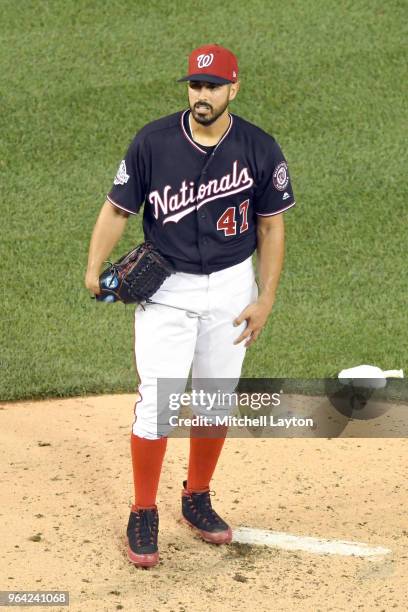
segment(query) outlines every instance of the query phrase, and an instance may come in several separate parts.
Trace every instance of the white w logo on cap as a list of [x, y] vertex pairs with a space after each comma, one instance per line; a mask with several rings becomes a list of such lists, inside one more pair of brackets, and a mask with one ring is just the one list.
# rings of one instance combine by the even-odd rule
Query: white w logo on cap
[[213, 61], [214, 57], [214, 56], [213, 52], [209, 54], [200, 54], [197, 58], [197, 62], [198, 68], [205, 68], [209, 66], [210, 66]]

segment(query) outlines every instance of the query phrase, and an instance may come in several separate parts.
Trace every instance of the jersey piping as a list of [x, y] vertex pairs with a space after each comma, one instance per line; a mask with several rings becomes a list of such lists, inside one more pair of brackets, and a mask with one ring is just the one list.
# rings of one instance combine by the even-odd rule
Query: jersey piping
[[139, 213], [132, 211], [131, 211], [120, 205], [114, 201], [107, 195], [106, 197], [109, 202], [116, 207], [125, 211], [129, 213], [130, 214], [135, 215]]
[[[186, 113], [190, 112], [189, 108], [182, 113], [180, 120], [182, 130], [185, 137], [191, 145], [203, 154], [207, 156], [207, 151], [201, 148], [190, 136], [186, 130], [184, 124], [184, 120]], [[229, 112], [228, 114], [230, 121], [229, 125], [226, 131], [215, 147], [215, 148], [212, 154], [214, 154], [216, 150], [225, 139], [228, 135], [231, 130], [233, 123], [233, 117]]]
[[257, 212], [255, 213], [259, 216], [269, 217], [267, 216], [274, 216], [283, 212], [295, 206], [296, 202], [294, 200], [294, 202], [287, 206], [277, 211], [275, 211], [271, 213], [261, 213]]

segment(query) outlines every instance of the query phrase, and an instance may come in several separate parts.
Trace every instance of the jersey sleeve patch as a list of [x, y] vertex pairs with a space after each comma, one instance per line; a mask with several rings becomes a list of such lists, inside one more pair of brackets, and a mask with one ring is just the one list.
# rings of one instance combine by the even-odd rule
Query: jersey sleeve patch
[[121, 161], [115, 177], [113, 181], [113, 185], [108, 195], [109, 201], [116, 206], [132, 214], [138, 213], [146, 197], [146, 193], [147, 189], [146, 184], [147, 180], [146, 161], [146, 150], [141, 137], [137, 134], [128, 149], [125, 156]]
[[273, 184], [275, 188], [279, 191], [284, 191], [287, 186], [289, 182], [288, 170], [286, 162], [280, 162], [276, 167], [273, 173]]
[[127, 174], [126, 163], [124, 159], [123, 159], [120, 164], [116, 175], [114, 179], [114, 185], [123, 185], [127, 183], [129, 179], [129, 174]]
[[269, 216], [283, 212], [293, 206], [295, 202], [288, 166], [285, 158], [277, 142], [275, 140], [265, 156], [262, 171], [258, 180], [255, 194], [254, 209], [257, 214], [263, 216]]

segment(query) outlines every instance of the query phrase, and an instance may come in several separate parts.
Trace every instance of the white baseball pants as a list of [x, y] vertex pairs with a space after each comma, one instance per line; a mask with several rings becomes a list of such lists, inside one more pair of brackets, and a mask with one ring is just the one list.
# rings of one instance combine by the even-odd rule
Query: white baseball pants
[[[246, 350], [244, 341], [237, 345], [233, 344], [246, 326], [245, 322], [235, 328], [233, 321], [247, 305], [257, 300], [258, 291], [251, 257], [239, 264], [209, 275], [178, 272], [167, 278], [159, 290], [150, 299], [161, 304], [146, 304], [145, 310], [138, 306], [135, 312], [135, 348], [136, 366], [140, 381], [138, 389], [140, 397], [135, 406], [135, 419], [132, 429], [135, 435], [149, 439], [156, 439], [162, 436], [158, 427], [158, 415], [162, 407], [158, 405], [157, 378], [178, 379], [173, 390], [183, 394], [191, 367], [193, 385], [195, 379], [233, 379], [238, 383]], [[200, 411], [193, 408], [196, 415]]]

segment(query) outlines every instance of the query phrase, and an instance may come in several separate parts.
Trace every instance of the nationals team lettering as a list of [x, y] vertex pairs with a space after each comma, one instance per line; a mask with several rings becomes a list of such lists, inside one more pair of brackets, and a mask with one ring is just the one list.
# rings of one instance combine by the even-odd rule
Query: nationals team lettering
[[188, 186], [184, 179], [177, 193], [171, 194], [172, 189], [171, 185], [166, 185], [161, 195], [157, 189], [148, 195], [148, 202], [154, 206], [154, 218], [158, 219], [161, 211], [166, 218], [163, 222], [173, 221], [177, 222], [184, 216], [194, 210], [192, 206], [181, 215], [168, 215], [169, 212], [177, 211], [190, 205], [196, 203], [198, 208], [210, 201], [246, 190], [253, 186], [253, 180], [250, 175], [247, 167], [238, 170], [238, 162], [234, 161], [231, 174], [230, 172], [219, 179], [213, 179], [205, 183], [201, 183], [195, 196], [195, 184], [191, 180]]

